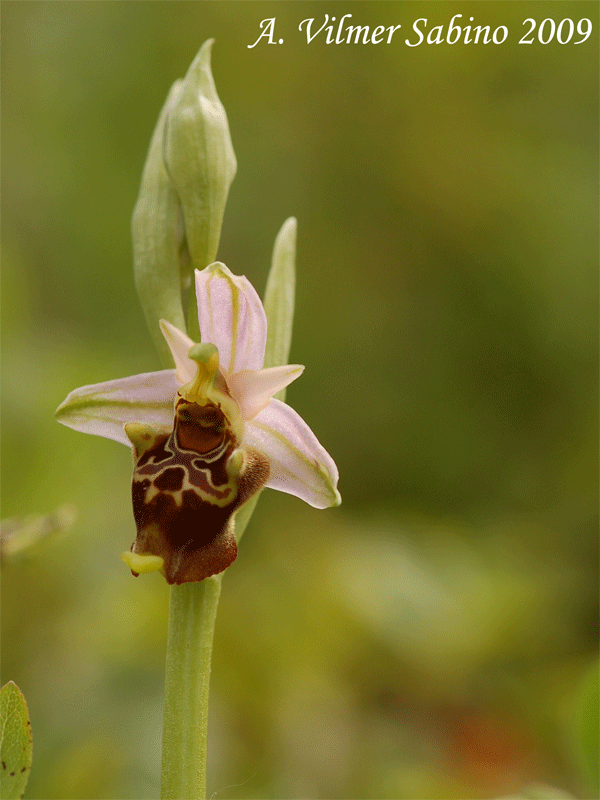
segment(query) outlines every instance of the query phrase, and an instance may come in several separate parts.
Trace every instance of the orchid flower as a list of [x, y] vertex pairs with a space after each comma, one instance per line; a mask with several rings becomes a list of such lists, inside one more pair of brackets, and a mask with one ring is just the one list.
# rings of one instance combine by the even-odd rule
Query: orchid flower
[[265, 486], [295, 495], [318, 509], [341, 503], [337, 487], [338, 473], [335, 463], [300, 416], [288, 405], [272, 397], [302, 374], [302, 365], [287, 365], [263, 369], [267, 329], [265, 310], [257, 293], [245, 276], [234, 276], [225, 265], [218, 262], [195, 274], [201, 344], [194, 343], [185, 333], [163, 319], [159, 324], [175, 361], [175, 369], [146, 373], [73, 390], [57, 410], [58, 421], [79, 431], [107, 437], [133, 447], [134, 465], [132, 496], [138, 536], [124, 559], [134, 574], [160, 569], [170, 584], [197, 581], [221, 572], [235, 560], [237, 553], [233, 514], [255, 493]]

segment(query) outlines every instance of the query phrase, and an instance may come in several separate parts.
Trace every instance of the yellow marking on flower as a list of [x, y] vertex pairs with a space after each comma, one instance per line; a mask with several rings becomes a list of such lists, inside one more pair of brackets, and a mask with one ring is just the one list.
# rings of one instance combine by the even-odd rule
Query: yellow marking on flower
[[155, 446], [157, 439], [163, 431], [159, 431], [153, 426], [142, 423], [126, 423], [124, 429], [127, 436], [135, 448], [136, 452], [136, 458], [139, 459], [147, 451], [151, 449]]
[[[232, 502], [237, 493], [236, 480], [243, 465], [243, 455], [241, 451], [235, 451], [226, 463], [226, 469], [229, 479], [227, 483], [216, 486], [213, 482], [210, 471], [203, 469], [209, 488], [215, 489], [215, 492], [206, 491], [197, 485], [190, 482], [187, 470], [182, 480], [181, 488], [176, 490], [162, 488], [158, 488], [153, 480], [146, 489], [143, 502], [147, 506], [159, 495], [168, 496], [172, 498], [177, 508], [182, 508], [184, 501], [184, 492], [192, 491], [200, 500], [206, 504], [223, 508]], [[149, 476], [142, 476], [136, 479], [134, 475], [134, 480], [140, 482]], [[156, 477], [160, 476], [159, 472]]]
[[162, 557], [156, 555], [146, 554], [140, 554], [127, 551], [121, 554], [121, 558], [124, 562], [134, 573], [141, 574], [162, 570], [164, 565], [164, 561]]

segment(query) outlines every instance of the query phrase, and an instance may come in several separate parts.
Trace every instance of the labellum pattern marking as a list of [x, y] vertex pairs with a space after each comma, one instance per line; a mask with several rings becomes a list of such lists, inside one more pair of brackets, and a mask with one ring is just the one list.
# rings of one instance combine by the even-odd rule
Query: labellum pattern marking
[[250, 448], [241, 451], [231, 426], [219, 405], [210, 402], [203, 405], [192, 403], [179, 396], [176, 401], [174, 427], [169, 434], [142, 425], [129, 434], [134, 442], [135, 463], [132, 487], [133, 508], [138, 534], [131, 550], [136, 553], [157, 555], [163, 558], [165, 577], [169, 583], [198, 581], [222, 571], [236, 559], [237, 551], [232, 515], [246, 500], [266, 483], [269, 473], [269, 463], [265, 456]]

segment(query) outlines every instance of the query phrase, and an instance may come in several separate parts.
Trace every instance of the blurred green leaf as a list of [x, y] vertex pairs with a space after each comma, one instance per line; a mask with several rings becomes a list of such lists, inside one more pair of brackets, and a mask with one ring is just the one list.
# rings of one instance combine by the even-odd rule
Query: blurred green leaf
[[11, 558], [24, 554], [31, 555], [37, 552], [40, 547], [50, 544], [71, 528], [77, 518], [77, 511], [72, 505], [63, 505], [50, 514], [42, 515], [30, 515], [24, 518], [12, 518], [2, 521], [0, 531], [0, 551], [3, 558]]
[[30, 772], [32, 760], [32, 735], [27, 704], [23, 695], [14, 682], [10, 681], [0, 690], [0, 740], [1, 762], [1, 800], [14, 800], [23, 796]]

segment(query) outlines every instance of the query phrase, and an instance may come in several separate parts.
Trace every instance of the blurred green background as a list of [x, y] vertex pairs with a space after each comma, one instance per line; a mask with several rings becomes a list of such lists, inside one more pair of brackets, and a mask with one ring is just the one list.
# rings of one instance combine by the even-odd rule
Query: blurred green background
[[[34, 764], [26, 798], [148, 798], [157, 796], [168, 588], [157, 573], [135, 581], [118, 557], [135, 536], [130, 504], [130, 454], [117, 443], [76, 433], [54, 423], [53, 410], [74, 387], [159, 368], [134, 290], [129, 225], [149, 138], [169, 87], [186, 69], [205, 38], [214, 37], [213, 70], [239, 163], [224, 222], [219, 258], [263, 290], [275, 234], [287, 215], [298, 217], [297, 308], [291, 360], [308, 366], [287, 396], [338, 462], [342, 508], [318, 512], [292, 497], [265, 491], [225, 581], [216, 634], [210, 716], [209, 792], [216, 798], [484, 798], [513, 793], [529, 782], [550, 784], [582, 798], [596, 797], [592, 761], [598, 707], [591, 706], [597, 650], [597, 414], [598, 4], [593, 2], [316, 3], [214, 2], [6, 2], [2, 2], [3, 204], [3, 517], [14, 520], [72, 505], [78, 517], [70, 532], [24, 557], [3, 559], [3, 682], [14, 679], [28, 698], [34, 733]], [[503, 45], [404, 46], [414, 19], [445, 27], [456, 12], [480, 25], [507, 26], [510, 36]], [[319, 36], [308, 46], [297, 25], [327, 13], [362, 25], [403, 25], [390, 45], [327, 45]], [[526, 19], [592, 19], [593, 35], [583, 44], [518, 45]], [[256, 45], [260, 20], [275, 16], [283, 45]]]

